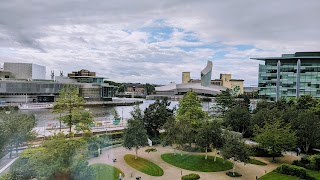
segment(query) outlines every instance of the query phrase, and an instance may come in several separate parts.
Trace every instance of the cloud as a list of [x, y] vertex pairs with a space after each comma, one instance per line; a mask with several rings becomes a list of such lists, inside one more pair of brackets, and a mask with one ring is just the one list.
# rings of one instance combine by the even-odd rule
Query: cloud
[[244, 79], [246, 85], [257, 85], [258, 65], [260, 61], [249, 60], [251, 57], [270, 56], [279, 56], [283, 53], [293, 53], [297, 51], [319, 51], [320, 39], [320, 24], [318, 20], [320, 13], [318, 9], [320, 2], [313, 0], [307, 2], [300, 0], [264, 1], [242, 0], [244, 1], [232, 0], [228, 1], [212, 0], [193, 1], [189, 0], [168, 0], [158, 1], [138, 0], [134, 1], [122, 0], [98, 1], [75, 0], [67, 1], [60, 0], [50, 1], [35, 0], [35, 1], [6, 0], [0, 2], [0, 61], [31, 62], [47, 66], [47, 72], [51, 70], [69, 72], [82, 69], [96, 71], [99, 76], [105, 76], [111, 80], [123, 82], [144, 82], [164, 84], [174, 81], [181, 82], [181, 71], [190, 71], [193, 78], [200, 78], [200, 72], [205, 65], [207, 60], [213, 60], [213, 78], [218, 78], [220, 73], [233, 73], [233, 78]]

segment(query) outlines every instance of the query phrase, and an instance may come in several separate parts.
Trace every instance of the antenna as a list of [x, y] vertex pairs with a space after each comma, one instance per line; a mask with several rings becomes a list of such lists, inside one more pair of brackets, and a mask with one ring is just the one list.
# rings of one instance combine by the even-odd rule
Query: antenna
[[51, 70], [51, 80], [54, 80], [54, 72], [55, 71]]

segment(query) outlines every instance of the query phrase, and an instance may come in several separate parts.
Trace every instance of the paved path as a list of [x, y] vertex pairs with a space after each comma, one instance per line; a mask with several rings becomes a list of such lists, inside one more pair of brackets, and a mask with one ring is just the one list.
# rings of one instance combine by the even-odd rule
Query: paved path
[[9, 158], [9, 153], [2, 158], [1, 157], [0, 164], [0, 176], [1, 176], [7, 172], [12, 164], [18, 159], [17, 155], [18, 156], [15, 152], [15, 150], [12, 154], [12, 158]]
[[[229, 177], [224, 173], [227, 171], [221, 172], [196, 172], [182, 169], [169, 164], [162, 160], [160, 154], [173, 152], [173, 148], [169, 147], [155, 146], [158, 152], [150, 152], [149, 154], [144, 151], [147, 148], [143, 148], [139, 150], [138, 155], [149, 160], [160, 166], [164, 171], [164, 175], [160, 177], [153, 177], [136, 170], [125, 163], [123, 156], [126, 154], [134, 154], [134, 151], [130, 151], [125, 149], [121, 147], [110, 149], [103, 151], [102, 155], [96, 158], [90, 159], [89, 163], [92, 164], [99, 163], [108, 164], [116, 167], [122, 170], [125, 174], [125, 179], [135, 179], [136, 176], [141, 176], [141, 180], [181, 180], [181, 171], [183, 175], [192, 173], [196, 173], [200, 175], [201, 180], [234, 180], [234, 178]], [[278, 166], [283, 163], [291, 163], [293, 160], [301, 158], [290, 154], [284, 154], [284, 157], [278, 157], [279, 163], [270, 163], [271, 158], [255, 158], [268, 164], [267, 166], [261, 166], [249, 164], [239, 163], [236, 164], [236, 171], [244, 176], [235, 179], [240, 180], [253, 180], [257, 178], [255, 176], [260, 177], [276, 168]], [[117, 159], [117, 162], [112, 162], [113, 158]], [[209, 153], [209, 155], [213, 155], [213, 153]], [[201, 154], [200, 152], [195, 154]]]

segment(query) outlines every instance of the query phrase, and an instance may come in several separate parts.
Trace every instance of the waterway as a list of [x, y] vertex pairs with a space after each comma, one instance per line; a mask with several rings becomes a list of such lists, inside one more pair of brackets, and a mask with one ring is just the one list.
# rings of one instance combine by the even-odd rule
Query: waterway
[[[84, 108], [89, 111], [94, 115], [96, 119], [103, 119], [108, 120], [113, 119], [113, 117], [112, 112], [116, 109], [119, 115], [122, 119], [126, 119], [131, 118], [130, 112], [133, 110], [133, 106], [100, 106], [98, 107], [94, 107]], [[31, 113], [35, 115], [36, 119], [36, 127], [48, 127], [56, 125], [60, 124], [59, 123], [58, 117], [61, 115], [59, 114], [52, 113], [52, 109], [40, 109], [38, 110], [22, 110], [25, 112]], [[154, 102], [154, 100], [138, 99], [135, 100], [140, 100], [144, 102], [140, 104], [139, 103], [140, 109], [145, 110], [148, 106]], [[203, 106], [203, 110], [208, 111], [210, 106], [211, 107], [215, 104], [211, 102], [203, 102], [202, 105]], [[178, 108], [179, 101], [169, 101], [171, 102], [170, 107], [171, 108], [175, 107]], [[129, 99], [123, 98], [123, 100], [127, 100]]]

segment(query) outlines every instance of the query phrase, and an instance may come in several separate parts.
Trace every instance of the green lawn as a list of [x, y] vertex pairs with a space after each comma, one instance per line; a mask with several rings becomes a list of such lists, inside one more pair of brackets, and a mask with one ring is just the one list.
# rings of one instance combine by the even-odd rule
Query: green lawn
[[126, 163], [135, 169], [136, 169], [140, 171], [151, 176], [162, 176], [164, 173], [162, 169], [157, 165], [152, 162], [149, 161], [143, 158], [139, 157], [137, 158], [139, 159], [135, 159], [135, 156], [130, 154], [128, 154], [124, 156], [124, 159]]
[[[267, 174], [260, 178], [258, 179], [261, 180], [300, 180], [302, 179], [297, 177], [281, 174], [275, 172], [271, 172]], [[320, 172], [306, 169], [307, 173], [312, 176], [320, 180]]]
[[250, 158], [249, 163], [252, 164], [263, 166], [267, 165], [267, 164], [261, 161], [257, 160], [253, 158]]
[[269, 173], [268, 173], [260, 178], [258, 179], [261, 180], [301, 180], [300, 178], [292, 176], [281, 174], [280, 174], [276, 172], [271, 172]]
[[223, 171], [227, 170], [232, 169], [232, 163], [226, 160], [225, 161], [221, 158], [217, 158], [215, 163], [214, 161], [214, 157], [209, 155], [207, 160], [205, 160], [205, 155], [197, 155], [185, 154], [182, 156], [179, 154], [174, 155], [173, 153], [168, 153], [166, 154], [162, 154], [161, 157], [164, 161], [170, 164], [180, 168], [194, 171], [205, 172], [212, 172]]
[[105, 164], [93, 164], [92, 166], [94, 169], [96, 173], [96, 180], [118, 180], [119, 174], [121, 171], [122, 177], [124, 177], [124, 173], [122, 171], [115, 167]]

